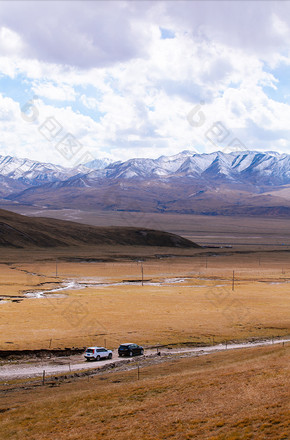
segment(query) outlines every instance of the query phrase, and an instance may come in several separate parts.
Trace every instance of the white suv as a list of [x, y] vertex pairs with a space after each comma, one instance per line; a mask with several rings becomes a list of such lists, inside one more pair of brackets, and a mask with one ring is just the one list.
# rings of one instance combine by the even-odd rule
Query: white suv
[[112, 351], [107, 349], [103, 347], [88, 347], [86, 350], [84, 355], [87, 360], [96, 360], [98, 361], [102, 359], [112, 359]]

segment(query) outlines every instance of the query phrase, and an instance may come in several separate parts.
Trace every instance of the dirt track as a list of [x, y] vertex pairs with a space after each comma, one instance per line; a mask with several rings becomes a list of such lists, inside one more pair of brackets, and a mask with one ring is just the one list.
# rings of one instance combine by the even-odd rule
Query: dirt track
[[[4, 361], [0, 367], [0, 382], [9, 380], [30, 378], [42, 376], [44, 369], [46, 376], [61, 374], [71, 374], [82, 371], [95, 370], [113, 363], [112, 367], [124, 364], [128, 364], [137, 358], [129, 359], [119, 358], [116, 350], [114, 350], [112, 359], [96, 362], [90, 362], [84, 361], [83, 355], [75, 355], [68, 357], [53, 357], [49, 359], [38, 360], [20, 361], [16, 362], [12, 361]], [[208, 355], [215, 352], [226, 350], [230, 350], [277, 344], [282, 344], [290, 342], [290, 338], [283, 339], [263, 340], [252, 342], [242, 343], [222, 344], [211, 346], [202, 347], [195, 348], [191, 347], [175, 349], [163, 348], [159, 349], [160, 356], [162, 358], [174, 355], [198, 356], [203, 355]], [[144, 356], [138, 357], [141, 360], [152, 359], [153, 355], [157, 356], [157, 350], [147, 349]]]

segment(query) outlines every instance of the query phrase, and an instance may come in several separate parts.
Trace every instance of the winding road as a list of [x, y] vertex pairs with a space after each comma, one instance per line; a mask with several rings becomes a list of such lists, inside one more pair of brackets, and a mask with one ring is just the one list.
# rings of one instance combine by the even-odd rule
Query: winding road
[[[47, 376], [59, 374], [71, 374], [75, 372], [93, 370], [111, 364], [120, 365], [124, 362], [124, 358], [119, 358], [117, 350], [113, 350], [113, 359], [108, 360], [89, 362], [85, 361], [83, 355], [75, 355], [68, 357], [52, 357], [48, 359], [23, 361], [9, 361], [1, 362], [0, 367], [0, 382], [16, 379], [21, 379], [39, 377], [43, 375], [43, 370]], [[255, 347], [267, 346], [277, 344], [284, 344], [290, 342], [290, 338], [280, 338], [271, 340], [263, 340], [252, 342], [224, 344], [194, 348], [195, 347], [175, 348], [158, 348], [161, 357], [172, 355], [190, 355], [194, 356], [207, 355], [226, 350], [249, 349]], [[151, 358], [157, 354], [157, 349], [147, 349], [144, 356], [138, 358], [142, 359]], [[127, 361], [131, 362], [135, 359], [129, 358]]]

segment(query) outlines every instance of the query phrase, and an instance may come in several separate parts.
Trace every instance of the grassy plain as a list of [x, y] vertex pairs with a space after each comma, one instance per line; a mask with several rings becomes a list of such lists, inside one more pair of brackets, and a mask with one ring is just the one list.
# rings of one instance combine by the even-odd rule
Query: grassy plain
[[287, 440], [290, 436], [289, 387], [289, 365], [290, 345], [281, 345], [219, 353], [208, 356], [172, 360], [156, 365], [148, 366], [141, 370], [140, 380], [137, 380], [136, 370], [108, 373], [103, 375], [61, 384], [52, 388], [48, 385], [41, 387], [4, 394], [0, 404], [1, 440], [77, 440], [81, 439], [96, 440], [161, 440], [165, 439], [184, 440], [194, 439], [219, 440]]
[[[176, 249], [129, 247], [98, 247], [15, 250], [4, 250], [0, 255], [0, 349], [30, 349], [68, 347], [79, 347], [95, 344], [117, 347], [121, 341], [133, 341], [146, 346], [164, 344], [208, 344], [223, 341], [289, 335], [290, 321], [290, 221], [276, 219], [216, 219], [193, 216], [147, 217], [123, 213], [118, 224], [126, 221], [126, 214], [138, 226], [158, 227], [187, 236], [203, 244], [229, 244], [233, 248]], [[18, 381], [13, 390], [2, 383], [0, 389], [0, 439], [11, 440], [101, 440], [187, 440], [191, 439], [222, 440], [285, 440], [290, 438], [289, 417], [289, 344], [243, 350], [227, 351], [200, 357], [160, 359], [160, 363], [142, 368], [140, 380], [136, 380], [136, 370], [113, 372], [51, 386], [17, 389]], [[66, 285], [68, 290], [56, 291], [45, 298], [27, 298], [24, 293], [54, 290]], [[96, 218], [92, 213], [91, 222], [109, 224], [105, 213]], [[141, 285], [141, 258], [143, 262], [144, 286]]]
[[[5, 257], [10, 264], [0, 264], [0, 277], [2, 301], [0, 301], [0, 349], [25, 349], [77, 347], [99, 344], [114, 348], [122, 341], [135, 341], [146, 346], [165, 344], [206, 344], [228, 340], [289, 335], [290, 319], [290, 261], [288, 252], [242, 251], [238, 249], [224, 249], [179, 251], [179, 256], [161, 259], [153, 257], [172, 250], [154, 249], [143, 261], [144, 285], [141, 285], [141, 263], [135, 260], [149, 250], [120, 248], [113, 251], [98, 249], [71, 252], [69, 259], [60, 251], [52, 253], [33, 251], [18, 252], [17, 259], [8, 253]], [[66, 290], [56, 291], [46, 298], [24, 298], [24, 292], [57, 289], [66, 283], [76, 283]], [[94, 261], [104, 255], [112, 261]], [[233, 269], [235, 273], [234, 291], [232, 287]], [[187, 258], [181, 255], [187, 252]], [[19, 302], [13, 302], [13, 296]], [[8, 299], [3, 295], [11, 295]], [[84, 284], [90, 285], [84, 289]]]

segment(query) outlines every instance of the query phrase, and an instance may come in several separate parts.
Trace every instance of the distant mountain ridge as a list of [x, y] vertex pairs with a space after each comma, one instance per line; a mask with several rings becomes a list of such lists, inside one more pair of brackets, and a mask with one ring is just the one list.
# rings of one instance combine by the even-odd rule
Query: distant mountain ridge
[[8, 156], [0, 156], [0, 176], [6, 177], [35, 185], [58, 181], [65, 181], [77, 175], [83, 178], [109, 178], [113, 179], [118, 178], [128, 179], [137, 178], [147, 178], [152, 177], [157, 178], [188, 177], [193, 178], [197, 177], [212, 178], [220, 177], [231, 180], [241, 181], [250, 179], [253, 184], [281, 185], [290, 183], [290, 155], [284, 153], [249, 151], [225, 153], [219, 151], [207, 154], [201, 154], [186, 150], [172, 156], [162, 156], [156, 159], [144, 158], [133, 158], [123, 162], [119, 161], [114, 162], [107, 158], [97, 159], [74, 168], [65, 168], [59, 165], [37, 162], [27, 159], [21, 159]]
[[156, 159], [144, 158], [135, 158], [124, 161], [111, 162], [110, 159], [97, 159], [79, 167], [70, 169], [56, 165], [44, 164], [26, 159], [6, 158], [0, 157], [0, 196], [13, 202], [58, 208], [71, 208], [109, 210], [139, 210], [158, 212], [175, 212], [230, 215], [238, 213], [257, 215], [290, 215], [290, 155], [272, 152], [247, 151], [226, 153], [219, 151], [207, 154], [186, 150], [172, 156], [162, 156]]
[[172, 156], [162, 156], [157, 159], [131, 159], [125, 162], [112, 163], [102, 170], [96, 172], [88, 173], [87, 177], [123, 178], [124, 179], [153, 177], [162, 179], [166, 178], [169, 179], [175, 177], [204, 178], [208, 179], [217, 178], [221, 178], [232, 181], [246, 182], [250, 182], [254, 184], [279, 185], [290, 183], [290, 155], [271, 152], [270, 153], [252, 152], [234, 152], [230, 153], [216, 152], [208, 154], [199, 154], [188, 151], [184, 151], [179, 154]]
[[59, 165], [48, 163], [43, 163], [24, 158], [18, 158], [10, 156], [0, 156], [0, 176], [20, 181], [27, 184], [36, 186], [45, 183], [64, 180], [79, 173], [85, 173], [94, 168], [102, 169], [111, 163], [111, 160], [106, 158], [94, 160], [86, 164], [71, 168], [66, 168]]

